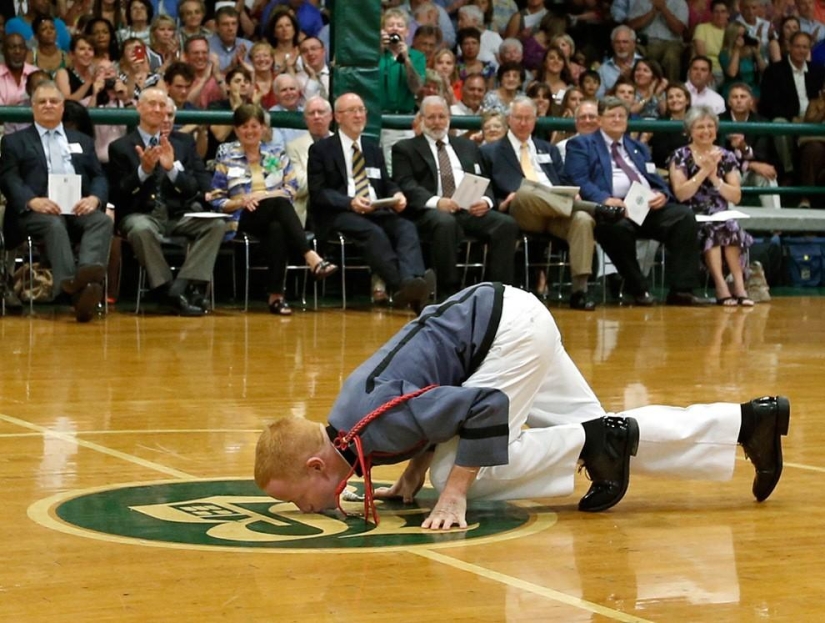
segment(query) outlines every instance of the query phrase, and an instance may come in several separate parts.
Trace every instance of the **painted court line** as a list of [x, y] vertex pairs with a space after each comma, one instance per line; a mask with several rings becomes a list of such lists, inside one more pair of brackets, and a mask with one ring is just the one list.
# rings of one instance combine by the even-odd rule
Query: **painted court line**
[[136, 456], [108, 448], [99, 444], [81, 439], [75, 434], [60, 432], [0, 413], [0, 420], [28, 429], [49, 437], [59, 439], [116, 458], [181, 479], [188, 480], [195, 479], [193, 475], [156, 463], [142, 459]]
[[426, 558], [481, 577], [497, 582], [564, 604], [615, 620], [630, 623], [651, 623], [649, 620], [625, 613], [557, 591], [476, 565], [447, 556], [432, 550], [414, 549], [408, 553]]

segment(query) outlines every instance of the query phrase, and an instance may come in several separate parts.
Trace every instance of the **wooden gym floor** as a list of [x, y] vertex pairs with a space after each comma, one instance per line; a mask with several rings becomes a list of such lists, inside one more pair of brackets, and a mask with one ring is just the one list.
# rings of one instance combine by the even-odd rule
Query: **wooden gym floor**
[[[289, 506], [265, 499], [250, 483], [255, 440], [265, 421], [290, 413], [322, 421], [345, 375], [412, 316], [387, 310], [298, 312], [288, 319], [223, 309], [201, 320], [114, 312], [88, 325], [78, 325], [68, 313], [41, 312], [37, 316], [0, 319], [0, 475], [5, 501], [1, 507], [0, 622], [156, 621], [465, 621], [469, 622], [578, 621], [819, 621], [825, 589], [825, 559], [822, 555], [825, 463], [822, 403], [825, 392], [825, 298], [785, 297], [753, 309], [601, 308], [591, 314], [552, 308], [570, 353], [609, 411], [653, 403], [738, 402], [765, 394], [787, 394], [793, 403], [790, 433], [785, 443], [785, 473], [773, 497], [760, 505], [750, 495], [752, 468], [743, 458], [729, 483], [706, 483], [633, 477], [626, 498], [611, 511], [590, 516], [576, 512], [575, 504], [588, 485], [582, 474], [571, 498], [471, 507], [471, 531], [431, 536], [415, 528], [433, 499], [425, 495], [417, 508], [384, 507], [380, 529], [366, 528], [360, 519], [300, 515]], [[389, 482], [400, 471], [395, 467], [376, 470], [375, 480]]]

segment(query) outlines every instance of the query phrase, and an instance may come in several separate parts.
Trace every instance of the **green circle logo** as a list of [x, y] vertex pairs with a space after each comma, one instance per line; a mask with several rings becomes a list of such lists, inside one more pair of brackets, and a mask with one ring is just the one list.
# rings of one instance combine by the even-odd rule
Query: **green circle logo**
[[[363, 521], [363, 503], [343, 503], [345, 511], [360, 515], [343, 517], [337, 512], [304, 515], [292, 504], [274, 500], [261, 492], [251, 480], [239, 479], [135, 483], [61, 494], [38, 502], [30, 507], [28, 516], [47, 527], [69, 533], [104, 540], [168, 547], [244, 551], [310, 552], [373, 548], [445, 547], [513, 538], [543, 530], [555, 522], [555, 513], [536, 512], [527, 504], [500, 502], [471, 502], [467, 515], [468, 529], [436, 532], [421, 529], [420, 525], [436, 501], [436, 492], [431, 489], [422, 490], [415, 505], [405, 505], [399, 502], [378, 501], [379, 526]], [[354, 489], [360, 493], [360, 482]]]

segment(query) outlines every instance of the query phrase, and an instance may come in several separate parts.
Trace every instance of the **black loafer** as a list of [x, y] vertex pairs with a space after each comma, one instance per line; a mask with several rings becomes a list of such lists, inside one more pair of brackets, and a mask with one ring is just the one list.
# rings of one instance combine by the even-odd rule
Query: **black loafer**
[[752, 490], [757, 501], [762, 502], [770, 496], [779, 481], [783, 466], [781, 437], [787, 435], [789, 427], [790, 405], [788, 398], [782, 396], [757, 398], [751, 401], [755, 420], [754, 430], [750, 436], [741, 443], [746, 455], [753, 464], [756, 472]]
[[106, 271], [104, 266], [97, 264], [90, 264], [78, 267], [74, 278], [64, 280], [61, 285], [63, 291], [70, 295], [74, 295], [82, 291], [88, 284], [93, 283], [102, 284], [105, 278]]
[[601, 426], [596, 439], [591, 439], [586, 443], [587, 451], [582, 453], [583, 466], [592, 481], [591, 487], [581, 499], [578, 506], [580, 511], [591, 512], [598, 512], [609, 509], [620, 501], [626, 493], [629, 483], [629, 471], [630, 457], [636, 455], [639, 442], [639, 429], [637, 421], [633, 418], [624, 418], [613, 416], [604, 416], [599, 422]]
[[177, 296], [170, 296], [170, 302], [175, 311], [181, 316], [188, 317], [204, 316], [204, 311], [199, 306], [193, 305], [183, 293]]
[[598, 224], [611, 224], [619, 222], [623, 217], [624, 219], [625, 212], [624, 208], [620, 206], [611, 206], [600, 204], [596, 204], [594, 211], [594, 217]]
[[595, 303], [587, 298], [586, 292], [582, 291], [576, 291], [571, 294], [569, 305], [571, 309], [586, 311], [594, 311], [596, 307]]

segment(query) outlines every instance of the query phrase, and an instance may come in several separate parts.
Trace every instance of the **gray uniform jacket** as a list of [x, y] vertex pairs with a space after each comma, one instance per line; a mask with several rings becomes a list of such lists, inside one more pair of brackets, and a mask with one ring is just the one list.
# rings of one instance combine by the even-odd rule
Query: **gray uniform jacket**
[[[397, 463], [424, 452], [431, 446], [459, 436], [456, 465], [470, 467], [508, 464], [509, 400], [504, 393], [494, 388], [462, 387], [464, 383], [485, 359], [497, 332], [502, 310], [504, 287], [501, 283], [483, 283], [458, 293], [437, 307], [429, 307], [422, 316], [406, 325], [378, 351], [351, 374], [345, 382], [329, 416], [328, 433], [332, 439], [338, 431], [349, 431], [366, 415], [392, 399], [430, 385], [439, 386], [389, 410], [367, 425], [360, 435], [365, 456], [371, 457], [373, 464]], [[350, 452], [344, 452], [350, 463], [354, 460]]]

